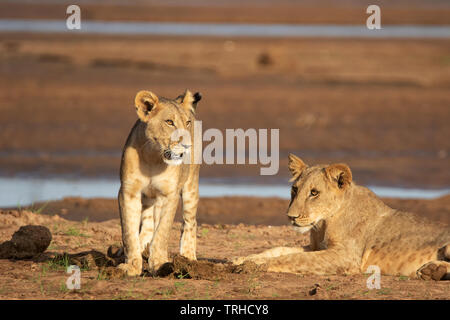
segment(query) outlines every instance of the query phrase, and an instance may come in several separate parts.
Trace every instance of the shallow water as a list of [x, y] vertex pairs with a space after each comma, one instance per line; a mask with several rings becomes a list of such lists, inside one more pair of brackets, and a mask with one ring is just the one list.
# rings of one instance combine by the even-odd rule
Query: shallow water
[[305, 37], [384, 38], [450, 38], [450, 26], [401, 25], [383, 25], [381, 30], [369, 30], [363, 25], [303, 25], [281, 24], [249, 24], [223, 23], [219, 24], [205, 23], [176, 23], [172, 22], [164, 23], [140, 22], [116, 22], [82, 21], [80, 30], [68, 30], [65, 20], [34, 20], [0, 19], [0, 32], [10, 32], [59, 33], [64, 32], [71, 33], [139, 35], [205, 36], [234, 37], [246, 36], [255, 37]]
[[[65, 197], [75, 197], [93, 198], [97, 197], [112, 198], [116, 198], [119, 188], [119, 181], [114, 179], [98, 179], [86, 178], [80, 179], [46, 178], [0, 178], [0, 207], [21, 207], [35, 203], [61, 199]], [[279, 197], [287, 200], [290, 196], [290, 189], [288, 185], [264, 185], [250, 184], [212, 183], [208, 181], [201, 181], [200, 186], [200, 197], [239, 196]], [[450, 193], [450, 189], [428, 190], [390, 187], [371, 186], [370, 189], [375, 192], [378, 196], [385, 197], [408, 198], [416, 198], [429, 199], [445, 195]]]

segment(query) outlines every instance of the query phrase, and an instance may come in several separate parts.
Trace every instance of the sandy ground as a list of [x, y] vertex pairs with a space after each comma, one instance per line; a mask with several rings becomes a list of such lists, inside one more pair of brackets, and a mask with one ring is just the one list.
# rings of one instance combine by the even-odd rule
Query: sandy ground
[[449, 182], [450, 116], [448, 89], [450, 85], [449, 40], [411, 40], [257, 39], [233, 39], [134, 37], [98, 37], [94, 36], [1, 34], [0, 39], [0, 166], [2, 175], [27, 174], [53, 175], [118, 175], [121, 148], [136, 118], [133, 103], [136, 92], [142, 89], [149, 89], [162, 96], [175, 97], [187, 88], [202, 92], [204, 97], [198, 108], [198, 118], [203, 121], [203, 129], [250, 128], [280, 128], [280, 171], [277, 177], [259, 177], [259, 165], [202, 165], [202, 177], [250, 177], [262, 182], [288, 178], [287, 153], [294, 152], [310, 163], [348, 162], [358, 183], [428, 187], [447, 187]]
[[[92, 222], [87, 219], [80, 222], [65, 220], [59, 215], [51, 216], [29, 211], [4, 211], [0, 212], [0, 242], [9, 240], [14, 232], [24, 225], [36, 224], [48, 227], [53, 237], [49, 247], [45, 253], [28, 260], [0, 260], [0, 299], [213, 299], [450, 299], [450, 281], [423, 281], [394, 276], [382, 276], [380, 290], [368, 290], [366, 286], [367, 275], [354, 275], [304, 276], [280, 273], [267, 273], [251, 268], [227, 272], [227, 261], [232, 257], [256, 253], [275, 246], [293, 246], [306, 245], [310, 239], [305, 235], [300, 235], [287, 226], [248, 225], [244, 224], [233, 225], [220, 223], [210, 224], [200, 223], [198, 230], [198, 258], [210, 268], [197, 275], [195, 279], [189, 279], [185, 276], [152, 277], [146, 276], [127, 278], [114, 277], [113, 267], [101, 268], [95, 265], [103, 261], [108, 247], [121, 244], [120, 221], [116, 219], [100, 222]], [[81, 289], [72, 291], [67, 289], [65, 284], [68, 276], [65, 272], [66, 262], [57, 258], [59, 253], [76, 254], [87, 259], [78, 261], [97, 261], [82, 264], [81, 279]], [[171, 231], [169, 250], [172, 255], [177, 254], [181, 223], [176, 222]]]

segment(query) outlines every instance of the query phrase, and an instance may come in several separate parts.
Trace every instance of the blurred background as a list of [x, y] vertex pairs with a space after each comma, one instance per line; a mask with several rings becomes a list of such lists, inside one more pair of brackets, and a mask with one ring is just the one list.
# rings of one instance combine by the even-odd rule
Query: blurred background
[[[0, 1], [0, 207], [19, 207], [45, 203], [45, 210], [73, 212], [73, 218], [81, 217], [88, 209], [106, 217], [117, 216], [116, 201], [93, 202], [86, 198], [97, 197], [115, 198], [118, 190], [118, 176], [121, 152], [127, 136], [136, 119], [133, 101], [138, 90], [146, 89], [172, 99], [187, 89], [202, 92], [203, 98], [198, 108], [197, 118], [203, 121], [203, 128], [255, 128], [280, 129], [280, 170], [276, 176], [259, 176], [260, 165], [203, 165], [201, 171], [201, 193], [203, 197], [224, 196], [266, 196], [289, 197], [287, 156], [291, 151], [310, 164], [344, 162], [352, 168], [355, 182], [372, 187], [382, 197], [431, 198], [449, 194], [450, 185], [450, 2], [442, 0], [416, 1], [367, 1], [363, 0], [321, 1], [255, 0], [137, 1]], [[380, 37], [367, 36], [368, 29], [351, 38], [343, 31], [336, 35], [339, 26], [354, 26], [364, 29], [368, 15], [365, 10], [372, 3], [381, 7], [381, 23], [385, 33]], [[81, 30], [43, 29], [56, 21], [65, 27], [66, 9], [72, 3], [81, 7]], [[285, 210], [286, 200], [270, 203], [254, 199], [247, 203], [268, 215]], [[279, 34], [280, 26], [305, 25], [321, 28], [321, 36], [310, 34]], [[200, 210], [204, 214], [226, 210], [241, 213], [247, 209], [226, 207], [225, 202], [206, 200]], [[441, 220], [449, 221], [450, 201], [447, 195], [434, 207]], [[125, 23], [141, 32], [124, 34], [107, 26], [116, 22]], [[83, 22], [105, 21], [104, 31], [83, 29]], [[180, 23], [199, 24], [204, 35], [190, 34]], [[390, 37], [390, 26], [409, 26], [403, 36]], [[231, 35], [214, 31], [218, 23], [236, 27]], [[248, 25], [259, 25], [259, 35], [247, 36]], [[434, 36], [422, 32], [434, 26], [444, 27]], [[158, 26], [174, 26], [174, 33], [157, 32]], [[401, 202], [408, 208], [418, 207], [413, 200]], [[79, 196], [55, 203], [45, 202], [68, 196]]]

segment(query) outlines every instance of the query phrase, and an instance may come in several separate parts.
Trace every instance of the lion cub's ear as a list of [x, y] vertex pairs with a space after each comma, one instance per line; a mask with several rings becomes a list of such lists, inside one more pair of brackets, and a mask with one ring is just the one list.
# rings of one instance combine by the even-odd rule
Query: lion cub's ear
[[149, 120], [151, 111], [153, 110], [158, 103], [159, 99], [153, 92], [143, 90], [138, 92], [135, 98], [135, 105], [138, 116], [141, 120], [145, 122]]
[[345, 164], [332, 164], [324, 169], [327, 177], [331, 182], [336, 183], [338, 188], [343, 189], [350, 185], [352, 181], [352, 173], [349, 167]]
[[194, 95], [188, 90], [186, 90], [185, 93], [177, 97], [176, 100], [177, 102], [189, 111], [195, 113], [196, 108], [198, 103], [202, 98], [202, 95], [198, 92], [197, 91]]
[[295, 181], [302, 173], [307, 166], [301, 159], [293, 154], [289, 154], [289, 158], [288, 167], [291, 172], [293, 177], [292, 177], [290, 181]]

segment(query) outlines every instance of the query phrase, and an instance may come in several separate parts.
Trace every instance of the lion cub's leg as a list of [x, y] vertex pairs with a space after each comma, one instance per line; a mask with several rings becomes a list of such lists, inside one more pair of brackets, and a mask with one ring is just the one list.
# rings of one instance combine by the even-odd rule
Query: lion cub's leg
[[284, 272], [306, 274], [314, 274], [319, 275], [344, 273], [349, 274], [355, 274], [360, 272], [360, 262], [357, 255], [355, 255], [343, 249], [336, 249], [338, 248], [316, 251], [295, 253], [291, 254], [283, 255], [279, 257], [268, 259], [265, 263], [266, 270], [270, 272]]
[[251, 261], [257, 264], [262, 264], [268, 261], [268, 259], [279, 257], [285, 255], [302, 252], [309, 251], [309, 247], [278, 247], [266, 250], [261, 253], [257, 254], [253, 254], [245, 257], [239, 257], [232, 260], [232, 264], [239, 265], [247, 261]]
[[428, 280], [432, 279], [437, 281], [440, 280], [450, 280], [450, 244], [446, 244], [438, 250], [437, 260], [438, 258], [439, 260], [429, 262], [424, 265], [418, 269], [416, 273], [419, 279]]
[[142, 256], [148, 259], [149, 257], [149, 245], [151, 242], [154, 233], [155, 227], [154, 218], [155, 204], [154, 200], [143, 197], [142, 206], [143, 204], [143, 209], [141, 219], [141, 223], [139, 237], [141, 252]]
[[[161, 213], [159, 218], [159, 222], [155, 223], [156, 227], [150, 246], [150, 257], [148, 261], [150, 270], [155, 272], [165, 263], [169, 261], [168, 256], [168, 242], [171, 229], [175, 215], [178, 204], [179, 198], [179, 193], [173, 193], [163, 198], [162, 207]], [[156, 211], [158, 211], [155, 207], [155, 216], [157, 215]]]
[[444, 280], [450, 280], [450, 263], [445, 261], [432, 261], [427, 263], [421, 267], [417, 270], [417, 274], [418, 278], [425, 280], [437, 280], [435, 281]]
[[199, 198], [198, 191], [198, 184], [192, 183], [187, 183], [183, 189], [182, 193], [183, 209], [183, 227], [180, 242], [180, 254], [185, 257], [191, 260], [196, 260], [196, 232], [197, 228], [196, 215]]
[[311, 230], [310, 235], [310, 245], [301, 247], [278, 247], [266, 250], [259, 254], [255, 254], [245, 257], [241, 257], [233, 259], [232, 262], [237, 265], [244, 263], [246, 261], [252, 261], [258, 264], [266, 263], [268, 259], [296, 253], [322, 250], [325, 249], [324, 244], [324, 240], [326, 229], [326, 224], [322, 219], [315, 228]]
[[137, 190], [137, 188], [133, 188], [121, 187], [119, 194], [119, 207], [122, 231], [122, 238], [126, 259], [125, 263], [120, 264], [118, 268], [122, 269], [128, 276], [140, 275], [142, 271], [142, 258], [139, 237], [139, 229], [141, 217], [142, 204], [141, 201], [141, 192], [133, 192], [130, 190]]

